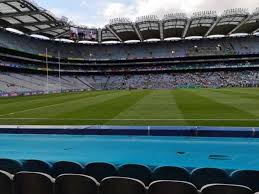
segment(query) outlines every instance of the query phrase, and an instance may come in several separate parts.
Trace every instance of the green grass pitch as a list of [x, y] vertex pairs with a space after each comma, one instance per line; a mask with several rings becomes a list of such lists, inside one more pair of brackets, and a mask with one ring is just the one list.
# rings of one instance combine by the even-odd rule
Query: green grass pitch
[[128, 91], [98, 91], [77, 93], [49, 95], [26, 97], [0, 98], [0, 124], [3, 125], [174, 125], [197, 126], [247, 126], [259, 127], [259, 89], [245, 88], [229, 89], [190, 89], [168, 90], [150, 90]]

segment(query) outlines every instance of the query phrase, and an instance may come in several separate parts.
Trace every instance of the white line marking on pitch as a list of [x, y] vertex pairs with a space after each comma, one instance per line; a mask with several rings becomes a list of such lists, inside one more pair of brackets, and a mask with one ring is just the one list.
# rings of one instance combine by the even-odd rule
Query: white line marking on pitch
[[59, 121], [63, 121], [67, 120], [72, 121], [259, 121], [259, 119], [88, 119], [84, 118], [80, 119], [68, 118], [17, 118], [11, 117], [13, 118], [0, 118], [0, 120], [46, 120]]
[[13, 115], [17, 113], [21, 113], [25, 112], [39, 109], [44, 108], [46, 108], [58, 105], [64, 104], [67, 102], [62, 102], [64, 103], [59, 103], [43, 106], [37, 107], [29, 109], [21, 110], [23, 111], [18, 111], [14, 112], [1, 115], [0, 116], [1, 117], [11, 115]]
[[[18, 111], [14, 112], [1, 115], [0, 116], [1, 117], [10, 115], [14, 115], [14, 114], [26, 112], [35, 110], [43, 108], [46, 108], [59, 105], [65, 104], [69, 101], [64, 101], [66, 102], [57, 103], [49, 105], [36, 107], [34, 108], [27, 109], [20, 111]], [[102, 94], [100, 95], [96, 95], [99, 96], [105, 95], [107, 94]], [[89, 96], [89, 98], [96, 97], [94, 96]], [[81, 99], [80, 97], [79, 101]]]

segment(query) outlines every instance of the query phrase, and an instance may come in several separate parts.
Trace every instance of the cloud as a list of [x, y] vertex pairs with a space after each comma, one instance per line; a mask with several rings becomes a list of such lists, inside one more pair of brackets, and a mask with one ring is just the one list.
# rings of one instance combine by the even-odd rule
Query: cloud
[[86, 0], [82, 0], [80, 3], [80, 6], [83, 7], [87, 7], [88, 6], [88, 2]]
[[202, 11], [216, 10], [220, 15], [225, 9], [240, 8], [249, 8], [251, 12], [255, 7], [259, 7], [258, 0], [235, 0], [235, 3], [233, 5], [233, 0], [226, 0], [222, 1], [216, 0], [133, 0], [130, 5], [128, 2], [123, 3], [123, 2], [118, 3], [116, 2], [110, 2], [104, 7], [103, 16], [111, 18], [118, 17], [124, 17], [135, 18], [139, 16], [148, 15], [153, 15], [153, 14], [157, 15], [161, 18], [164, 14], [169, 13], [184, 12], [190, 16], [193, 12]]
[[118, 17], [127, 17], [134, 21], [138, 16], [150, 15], [154, 14], [162, 18], [164, 14], [168, 13], [172, 13], [183, 12], [191, 16], [193, 12], [199, 11], [203, 11], [216, 10], [218, 14], [222, 13], [225, 9], [238, 8], [248, 8], [252, 11], [259, 6], [258, 0], [189, 0], [74, 0], [71, 4], [71, 0], [35, 0], [45, 8], [51, 11], [56, 15], [60, 17], [65, 16], [72, 20], [75, 24], [82, 25], [101, 27], [108, 23], [110, 19]]

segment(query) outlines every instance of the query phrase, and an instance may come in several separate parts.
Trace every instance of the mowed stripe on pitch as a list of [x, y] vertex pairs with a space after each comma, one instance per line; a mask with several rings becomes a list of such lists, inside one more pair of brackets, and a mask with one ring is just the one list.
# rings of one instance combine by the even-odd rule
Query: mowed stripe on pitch
[[209, 98], [219, 103], [236, 108], [243, 112], [247, 113], [248, 118], [259, 118], [259, 97], [255, 95], [247, 94], [240, 94], [232, 93], [230, 89], [230, 91], [222, 90], [209, 90], [205, 91], [203, 90], [199, 92], [199, 95]]
[[[212, 98], [205, 96], [200, 95], [201, 92], [207, 92], [207, 90], [201, 91], [203, 90], [177, 90], [173, 91], [177, 104], [179, 108], [183, 113], [185, 119], [197, 119], [196, 121], [186, 120], [188, 124], [193, 125], [209, 125], [209, 126], [213, 125], [217, 126], [222, 124], [222, 126], [227, 125], [231, 125], [235, 122], [226, 121], [222, 120], [223, 121], [209, 120], [210, 119], [219, 119], [223, 118], [228, 119], [246, 119], [253, 118], [251, 114], [229, 105], [219, 102]], [[203, 121], [198, 119], [204, 119], [208, 119], [207, 121]], [[246, 121], [241, 121], [244, 122]], [[252, 121], [255, 122], [257, 121]]]
[[[51, 95], [35, 97], [28, 97], [4, 99], [0, 99], [1, 103], [6, 100], [7, 104], [2, 103], [0, 107], [0, 112], [9, 113], [15, 111], [13, 115], [6, 116], [6, 119], [0, 116], [0, 124], [17, 124], [22, 125], [26, 124], [65, 125], [91, 125], [95, 124], [136, 125], [184, 125], [227, 126], [259, 126], [257, 115], [257, 109], [259, 101], [256, 94], [259, 89], [198, 89], [192, 90], [165, 90], [125, 91], [93, 92], [64, 94], [60, 95]], [[248, 94], [245, 94], [246, 90]]]
[[30, 116], [38, 117], [49, 116], [54, 118], [60, 113], [62, 113], [70, 110], [71, 107], [82, 106], [82, 102], [87, 102], [92, 100], [93, 99], [105, 99], [104, 95], [109, 97], [109, 96], [113, 97], [117, 94], [120, 94], [115, 92], [110, 92], [108, 93], [92, 93], [94, 94], [89, 93], [88, 95], [77, 97], [79, 98], [73, 98], [64, 100], [60, 99], [60, 101], [53, 103], [53, 101], [49, 100], [48, 104], [46, 106], [42, 103], [38, 106], [26, 109], [25, 109], [4, 115], [4, 116], [9, 117], [22, 117], [20, 116], [27, 117], [32, 117]]
[[44, 96], [44, 98], [35, 99], [31, 100], [27, 100], [26, 98], [15, 98], [16, 100], [15, 102], [3, 104], [0, 107], [0, 115], [4, 116], [3, 115], [12, 113], [25, 112], [26, 110], [30, 110], [37, 109], [41, 107], [46, 107], [58, 104], [66, 103], [67, 102], [74, 101], [90, 97], [92, 97], [100, 95], [104, 95], [113, 92], [89, 92], [85, 93], [70, 94], [59, 96], [53, 95], [55, 96], [48, 95]]
[[[42, 118], [50, 117], [51, 118], [57, 118], [57, 120], [51, 120], [51, 124], [61, 123], [59, 118], [73, 118], [76, 120], [70, 120], [69, 123], [72, 124], [80, 124], [83, 122], [75, 119], [85, 118], [89, 119], [87, 124], [101, 124], [106, 121], [101, 119], [109, 119], [114, 117], [115, 115], [120, 113], [124, 109], [144, 94], [144, 93], [135, 92], [123, 91], [119, 92], [108, 94], [98, 96], [79, 100], [75, 102], [75, 101], [67, 103], [63, 105], [58, 105], [54, 107], [45, 108], [37, 110], [37, 117]], [[39, 119], [39, 120], [30, 121], [30, 124], [36, 124], [43, 121]], [[26, 115], [28, 117], [33, 114], [28, 112]], [[93, 120], [89, 120], [92, 118], [97, 118], [100, 120]], [[85, 124], [85, 122], [82, 123]]]
[[112, 121], [107, 123], [108, 124], [122, 124], [127, 119], [128, 123], [137, 125], [138, 124], [144, 124], [149, 125], [153, 123], [154, 125], [155, 121], [160, 121], [164, 122], [173, 121], [178, 122], [178, 124], [185, 124], [182, 113], [178, 108], [171, 92], [171, 90], [154, 90], [156, 91], [151, 91], [145, 96], [143, 98], [115, 117], [114, 117]]

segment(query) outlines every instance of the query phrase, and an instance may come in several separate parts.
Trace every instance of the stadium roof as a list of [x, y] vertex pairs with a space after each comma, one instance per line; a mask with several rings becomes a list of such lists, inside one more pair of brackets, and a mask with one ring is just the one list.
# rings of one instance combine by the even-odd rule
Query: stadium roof
[[[184, 38], [194, 36], [206, 37], [212, 35], [224, 35], [226, 36], [237, 33], [242, 33], [253, 34], [259, 30], [259, 7], [253, 13], [249, 13], [248, 9], [240, 8], [236, 9], [225, 10], [223, 14], [219, 15], [214, 11], [195, 12], [189, 19], [185, 13], [177, 13], [167, 14], [161, 19], [154, 15], [144, 16], [137, 18], [136, 21], [132, 21], [126, 18], [120, 18], [112, 19], [109, 24], [102, 29], [93, 29], [97, 31], [97, 36], [96, 40], [99, 42], [110, 41], [118, 41], [122, 42], [131, 40], [144, 41], [150, 39], [158, 39], [163, 40], [169, 38]], [[0, 27], [16, 29], [30, 35], [35, 34], [46, 36], [52, 39], [61, 38], [70, 39], [70, 27], [76, 27], [66, 17], [58, 18], [50, 12], [40, 7], [31, 0], [0, 0]], [[82, 29], [86, 27], [78, 27]]]

